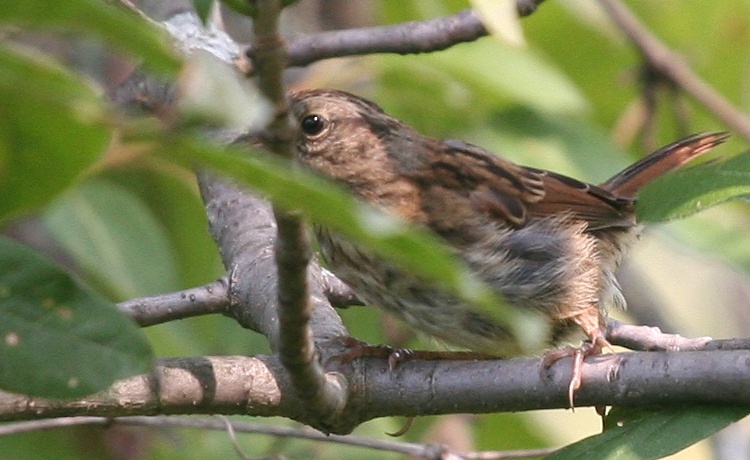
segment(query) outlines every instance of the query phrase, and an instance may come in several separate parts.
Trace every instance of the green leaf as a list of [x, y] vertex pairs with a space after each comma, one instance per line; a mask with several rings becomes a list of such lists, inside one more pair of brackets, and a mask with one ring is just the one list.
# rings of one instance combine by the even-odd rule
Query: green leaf
[[104, 123], [105, 111], [97, 94], [79, 78], [57, 67], [28, 55], [0, 47], [0, 117], [3, 121], [0, 125], [0, 197], [0, 220], [37, 207], [47, 202], [66, 187], [97, 159], [106, 146], [110, 134]]
[[270, 197], [279, 204], [291, 209], [300, 209], [314, 222], [325, 225], [370, 248], [418, 275], [437, 284], [490, 315], [511, 329], [527, 351], [540, 349], [545, 345], [546, 330], [543, 321], [536, 315], [507, 307], [497, 295], [482, 283], [462, 264], [428, 231], [411, 226], [398, 219], [384, 214], [352, 198], [339, 187], [292, 164], [260, 152], [251, 156], [248, 151], [211, 146], [182, 138], [168, 138], [162, 143], [161, 150], [171, 158], [187, 166], [196, 163], [205, 165], [239, 180]]
[[560, 460], [589, 458], [594, 459], [640, 460], [657, 459], [675, 453], [713, 434], [750, 413], [750, 407], [733, 405], [696, 405], [647, 410], [636, 410], [614, 409], [607, 417], [607, 427], [603, 433], [582, 440], [566, 447], [547, 457], [547, 460]]
[[88, 182], [67, 194], [53, 204], [44, 217], [47, 226], [58, 241], [70, 252], [89, 278], [115, 299], [122, 299], [154, 294], [177, 289], [178, 285], [175, 262], [171, 245], [165, 230], [145, 204], [128, 189], [110, 181], [98, 179]]
[[240, 14], [245, 16], [252, 17], [255, 13], [257, 9], [253, 2], [245, 0], [222, 0], [224, 4], [236, 12]]
[[5, 390], [35, 396], [62, 398], [83, 396], [104, 389], [116, 380], [148, 371], [153, 362], [149, 345], [132, 321], [118, 312], [113, 304], [77, 283], [75, 279], [38, 253], [9, 239], [0, 237], [0, 386]]
[[666, 221], [687, 216], [726, 201], [750, 195], [750, 151], [722, 161], [708, 162], [695, 167], [683, 169], [662, 177], [645, 187], [639, 194], [637, 213], [639, 220], [643, 222], [655, 222]]
[[[245, 16], [252, 17], [256, 14], [257, 8], [254, 1], [242, 0], [222, 0], [222, 3], [238, 13]], [[281, 4], [283, 8], [284, 7], [290, 6], [298, 2], [300, 0], [282, 0]], [[203, 1], [201, 0], [195, 0], [198, 1]]]
[[174, 73], [179, 69], [179, 62], [164, 32], [133, 12], [117, 6], [112, 2], [106, 2], [102, 0], [67, 0], [63, 1], [26, 0], [18, 2], [6, 2], [0, 9], [0, 23], [9, 23], [26, 27], [52, 27], [85, 33], [94, 34], [112, 44], [144, 60], [149, 67], [163, 72]]

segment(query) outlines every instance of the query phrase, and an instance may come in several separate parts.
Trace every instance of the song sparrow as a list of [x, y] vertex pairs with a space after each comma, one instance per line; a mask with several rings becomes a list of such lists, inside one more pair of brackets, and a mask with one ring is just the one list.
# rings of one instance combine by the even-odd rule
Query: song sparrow
[[[307, 90], [291, 94], [293, 116], [299, 124], [298, 159], [316, 171], [345, 185], [353, 193], [386, 212], [428, 228], [437, 233], [478, 276], [499, 292], [512, 307], [540, 311], [552, 322], [550, 343], [555, 343], [576, 324], [584, 331], [595, 348], [607, 345], [605, 321], [608, 307], [625, 307], [625, 302], [614, 273], [626, 249], [639, 232], [634, 213], [635, 195], [643, 185], [717, 146], [727, 137], [724, 133], [693, 135], [662, 148], [597, 186], [547, 171], [517, 165], [476, 146], [457, 140], [437, 140], [421, 135], [368, 100], [336, 90]], [[383, 308], [421, 331], [455, 345], [504, 358], [520, 353], [516, 337], [490, 317], [443, 291], [321, 226], [317, 229], [322, 254], [336, 275], [349, 284], [366, 303]], [[571, 382], [571, 393], [581, 384], [579, 380]]]

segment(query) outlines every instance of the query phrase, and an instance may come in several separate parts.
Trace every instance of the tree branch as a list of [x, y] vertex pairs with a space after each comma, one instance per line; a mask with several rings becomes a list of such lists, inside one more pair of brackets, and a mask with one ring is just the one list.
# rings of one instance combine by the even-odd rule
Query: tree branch
[[[301, 37], [291, 40], [288, 46], [288, 61], [290, 66], [304, 66], [316, 61], [337, 57], [382, 53], [410, 54], [431, 52], [443, 50], [460, 43], [470, 42], [487, 35], [488, 32], [474, 11], [467, 8], [453, 15], [422, 21], [407, 22], [389, 26], [381, 26], [325, 32]], [[520, 16], [531, 15], [544, 0], [517, 0], [516, 5]], [[251, 48], [247, 53], [254, 54]]]
[[607, 322], [607, 339], [614, 345], [622, 346], [632, 350], [651, 351], [688, 351], [703, 350], [710, 343], [714, 341], [709, 337], [704, 337], [691, 339], [675, 334], [670, 334], [662, 332], [660, 328], [651, 326], [629, 325], [615, 320], [609, 319]]
[[142, 327], [150, 326], [179, 319], [208, 314], [223, 313], [229, 308], [228, 282], [227, 276], [206, 285], [192, 288], [177, 292], [127, 300], [117, 304], [119, 310], [132, 318]]
[[[198, 171], [198, 179], [201, 192], [206, 208], [209, 224], [209, 231], [219, 247], [224, 265], [229, 268], [229, 290], [230, 304], [225, 314], [234, 319], [244, 327], [258, 332], [267, 337], [272, 349], [276, 351], [280, 343], [278, 326], [277, 273], [273, 247], [276, 236], [276, 225], [268, 202], [237, 186], [206, 171]], [[317, 341], [325, 341], [348, 334], [340, 318], [330, 304], [325, 294], [325, 286], [323, 270], [314, 258], [308, 268], [308, 282], [313, 310], [310, 326]]]
[[166, 358], [159, 360], [154, 370], [149, 375], [141, 375], [118, 381], [105, 391], [76, 400], [57, 400], [31, 397], [10, 393], [0, 392], [0, 420], [38, 419], [51, 417], [85, 415], [106, 416], [205, 413], [244, 414], [301, 418], [302, 412], [298, 403], [293, 397], [283, 367], [274, 357], [226, 357]]
[[[0, 421], [37, 419], [64, 416], [113, 416], [171, 414], [240, 414], [258, 416], [282, 416], [308, 423], [308, 417], [290, 382], [289, 375], [276, 356], [226, 357], [175, 358], [161, 359], [152, 373], [118, 381], [109, 390], [78, 400], [52, 400], [0, 392]], [[343, 416], [348, 420], [336, 427], [343, 434], [365, 421], [384, 416], [412, 416], [457, 413], [482, 413], [544, 409], [563, 409], [569, 406], [567, 392], [572, 364], [569, 358], [562, 359], [545, 372], [540, 372], [540, 359], [454, 360], [405, 360], [392, 371], [386, 358], [362, 358], [337, 369], [353, 383], [351, 402]], [[746, 350], [678, 352], [636, 352], [595, 356], [587, 359], [583, 366], [583, 386], [576, 394], [577, 406], [615, 405], [633, 407], [676, 404], [711, 403], [750, 404], [750, 387], [746, 383], [750, 378], [750, 351]]]
[[[85, 425], [95, 425], [110, 426], [116, 424], [131, 426], [170, 427], [178, 427], [226, 431], [228, 422], [234, 432], [262, 434], [266, 435], [326, 442], [404, 454], [430, 460], [441, 460], [446, 458], [487, 460], [494, 459], [539, 457], [554, 452], [557, 448], [532, 449], [512, 451], [484, 452], [452, 452], [442, 446], [434, 444], [423, 444], [391, 440], [382, 440], [350, 435], [326, 435], [308, 428], [285, 427], [257, 423], [220, 420], [216, 418], [186, 418], [171, 416], [155, 416], [151, 417], [135, 416], [113, 418], [97, 417], [67, 417], [9, 424], [0, 426], [0, 437], [54, 428]], [[453, 455], [449, 458], [446, 454]]]
[[324, 291], [327, 298], [335, 308], [346, 308], [357, 305], [364, 305], [363, 301], [359, 299], [357, 295], [350, 287], [328, 270], [324, 268], [322, 270], [322, 282]]
[[[334, 424], [328, 419], [335, 419], [346, 404], [347, 396], [346, 382], [325, 374], [318, 360], [311, 329], [308, 324], [313, 314], [307, 283], [307, 269], [311, 256], [311, 246], [306, 228], [299, 214], [274, 205], [274, 214], [278, 229], [275, 247], [275, 251], [278, 274], [279, 336], [278, 350], [281, 361], [289, 373], [293, 385], [297, 393], [304, 402], [312, 418], [321, 420], [314, 425], [326, 430]], [[286, 55], [285, 44], [278, 31], [278, 20], [282, 9], [281, 0], [260, 0], [255, 3], [257, 11], [254, 21], [253, 52], [251, 58], [258, 71], [259, 88], [274, 107], [273, 118], [263, 135], [267, 147], [275, 154], [290, 159], [295, 157], [293, 140], [296, 132], [289, 118], [289, 108], [283, 83], [283, 73], [286, 66]]]
[[[229, 288], [230, 282], [229, 276], [224, 276], [218, 280], [204, 285], [176, 292], [126, 300], [117, 304], [119, 310], [134, 320], [141, 327], [151, 326], [171, 321], [197, 316], [220, 313], [235, 318], [246, 327], [257, 331], [266, 329], [255, 326], [250, 326], [248, 321], [240, 320], [244, 316], [239, 314], [237, 306], [231, 303]], [[319, 299], [313, 304], [322, 305], [328, 302], [335, 308], [344, 308], [364, 304], [349, 287], [327, 269], [320, 267], [314, 257], [310, 262], [308, 285], [317, 286], [317, 296], [312, 296], [311, 299]], [[341, 329], [334, 333], [320, 334], [325, 337], [345, 335]]]

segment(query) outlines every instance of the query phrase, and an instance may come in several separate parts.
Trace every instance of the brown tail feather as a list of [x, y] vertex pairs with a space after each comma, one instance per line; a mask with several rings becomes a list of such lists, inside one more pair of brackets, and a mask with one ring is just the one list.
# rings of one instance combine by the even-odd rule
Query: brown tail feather
[[634, 197], [641, 188], [651, 181], [699, 156], [725, 141], [729, 137], [729, 133], [722, 132], [718, 133], [701, 133], [690, 136], [663, 147], [640, 160], [601, 184], [601, 187], [617, 195], [627, 197]]

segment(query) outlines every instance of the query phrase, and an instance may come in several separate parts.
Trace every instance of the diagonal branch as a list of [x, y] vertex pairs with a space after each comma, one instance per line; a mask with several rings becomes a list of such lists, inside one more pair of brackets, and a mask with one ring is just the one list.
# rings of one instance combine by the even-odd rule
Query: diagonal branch
[[[198, 171], [198, 180], [209, 223], [209, 231], [219, 247], [224, 265], [229, 269], [229, 293], [230, 303], [225, 314], [234, 319], [244, 327], [261, 333], [268, 339], [272, 349], [277, 352], [281, 341], [279, 337], [279, 312], [277, 292], [278, 283], [275, 256], [273, 249], [277, 231], [270, 204], [249, 191], [206, 171]], [[311, 301], [314, 307], [310, 324], [316, 340], [327, 340], [331, 338], [348, 335], [340, 318], [328, 301], [325, 291], [327, 285], [325, 272], [314, 259], [308, 267], [308, 283]]]
[[[274, 206], [274, 214], [278, 229], [275, 250], [278, 274], [279, 334], [278, 348], [280, 357], [289, 374], [296, 392], [305, 403], [312, 417], [319, 417], [322, 421], [315, 425], [324, 427], [329, 424], [324, 420], [337, 416], [346, 404], [346, 387], [343, 380], [328, 378], [319, 362], [313, 341], [312, 332], [308, 324], [313, 314], [307, 283], [307, 269], [311, 256], [311, 243], [304, 223], [297, 213]], [[289, 108], [283, 83], [283, 73], [286, 67], [286, 55], [285, 44], [278, 31], [278, 22], [282, 7], [280, 0], [258, 0], [256, 4], [257, 12], [254, 18], [253, 54], [252, 59], [258, 71], [259, 88], [274, 108], [273, 118], [263, 135], [268, 148], [277, 155], [288, 158], [295, 158], [293, 141], [295, 132], [289, 118]]]
[[635, 15], [619, 0], [601, 0], [602, 4], [611, 17], [635, 45], [652, 68], [658, 71], [711, 111], [714, 115], [748, 140], [750, 140], [750, 117], [735, 107], [731, 103], [696, 74], [692, 70], [679, 55], [671, 50], [665, 45], [641, 23]]

